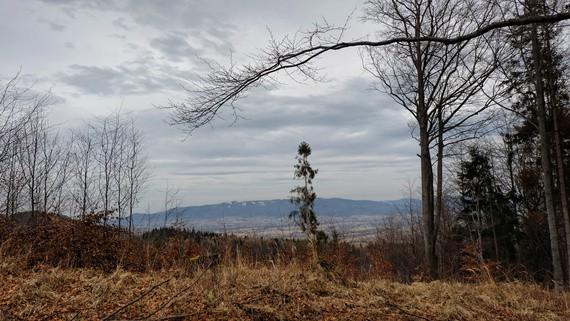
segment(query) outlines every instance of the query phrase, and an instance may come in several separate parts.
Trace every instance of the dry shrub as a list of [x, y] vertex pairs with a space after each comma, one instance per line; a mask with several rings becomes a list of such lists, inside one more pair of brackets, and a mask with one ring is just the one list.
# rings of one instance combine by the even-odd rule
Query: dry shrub
[[[192, 259], [198, 256], [206, 257], [219, 256], [222, 264], [229, 266], [236, 265], [254, 267], [266, 267], [287, 266], [295, 264], [308, 268], [311, 260], [311, 250], [307, 242], [303, 240], [271, 238], [241, 237], [194, 231], [178, 230], [174, 228], [162, 228], [143, 234], [143, 239], [161, 250], [163, 259], [171, 260], [162, 266], [175, 266], [187, 268], [195, 265]], [[319, 255], [322, 267], [344, 279], [362, 280], [370, 278], [392, 277], [392, 266], [383, 258], [381, 249], [371, 244], [365, 246], [336, 241], [323, 241], [318, 244]]]
[[147, 255], [155, 255], [156, 251], [145, 251], [144, 244], [135, 238], [126, 237], [123, 231], [113, 228], [103, 226], [99, 224], [100, 216], [96, 214], [88, 215], [82, 220], [74, 220], [53, 214], [39, 213], [30, 213], [25, 219], [19, 218], [3, 219], [3, 232], [1, 238], [3, 254], [7, 256], [17, 257], [21, 260], [25, 267], [32, 268], [42, 265], [69, 267], [85, 267], [111, 271], [122, 265], [131, 270], [145, 270], [148, 264]]
[[26, 271], [19, 277], [0, 282], [0, 320], [70, 320], [79, 313], [77, 320], [101, 320], [157, 284], [167, 281], [155, 291], [116, 315], [116, 320], [134, 320], [143, 318], [162, 304], [171, 301], [155, 315], [157, 319], [177, 315], [185, 315], [184, 320], [432, 320], [569, 320], [569, 293], [555, 294], [533, 284], [512, 283], [482, 284], [465, 284], [450, 282], [439, 282], [404, 284], [383, 280], [370, 280], [348, 285], [331, 282], [315, 271], [294, 264], [289, 266], [271, 267], [224, 266], [217, 270], [200, 270], [193, 274], [181, 274], [174, 271], [164, 271], [149, 273], [133, 273], [119, 269], [110, 274], [86, 269], [50, 269], [43, 271]]
[[365, 245], [356, 245], [343, 242], [332, 243], [323, 245], [320, 250], [322, 261], [326, 264], [329, 269], [334, 267], [334, 271], [340, 275], [343, 279], [364, 280], [374, 278], [390, 278], [394, 277], [392, 265], [384, 259], [383, 253], [380, 248], [373, 243], [369, 243]]
[[[311, 251], [305, 240], [255, 238], [167, 228], [157, 229], [142, 235], [131, 235], [114, 227], [104, 226], [100, 223], [102, 215], [92, 214], [80, 220], [75, 220], [52, 214], [36, 213], [9, 219], [3, 219], [2, 232], [0, 239], [2, 254], [8, 257], [17, 257], [23, 268], [37, 268], [41, 266], [53, 266], [96, 269], [110, 272], [119, 267], [131, 271], [152, 271], [162, 269], [178, 269], [190, 272], [207, 265], [222, 264], [227, 266], [274, 267], [295, 264], [309, 268]], [[342, 279], [362, 280], [380, 277], [392, 277], [392, 266], [383, 259], [381, 249], [371, 244], [365, 246], [349, 244], [344, 242], [325, 240], [319, 243], [319, 249], [322, 267]]]
[[481, 282], [489, 282], [493, 283], [498, 279], [503, 279], [508, 276], [503, 270], [502, 265], [498, 262], [490, 260], [482, 260], [478, 248], [475, 244], [466, 244], [463, 249], [461, 256], [460, 279], [463, 281], [480, 283]]

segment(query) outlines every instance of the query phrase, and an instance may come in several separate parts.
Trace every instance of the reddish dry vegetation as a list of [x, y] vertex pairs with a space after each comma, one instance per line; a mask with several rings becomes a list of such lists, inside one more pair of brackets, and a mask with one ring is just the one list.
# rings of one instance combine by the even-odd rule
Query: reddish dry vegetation
[[[7, 219], [0, 217], [0, 252], [7, 256], [20, 258], [24, 268], [33, 268], [40, 265], [69, 268], [90, 268], [110, 272], [119, 267], [131, 272], [147, 272], [168, 269], [192, 270], [201, 265], [207, 264], [209, 260], [197, 262], [189, 259], [198, 256], [216, 256], [216, 264], [232, 265], [241, 264], [253, 266], [285, 266], [298, 263], [307, 263], [311, 260], [307, 242], [295, 240], [269, 239], [252, 238], [191, 231], [182, 231], [171, 228], [153, 231], [142, 236], [129, 235], [124, 231], [114, 228], [106, 227], [100, 224], [100, 216], [90, 215], [82, 220], [73, 220], [50, 214], [17, 215], [13, 218]], [[387, 277], [392, 275], [392, 265], [383, 259], [381, 249], [372, 243], [366, 246], [357, 246], [337, 241], [322, 242], [319, 246], [323, 265], [343, 277], [359, 280], [381, 276]]]
[[[302, 242], [284, 241], [275, 245], [276, 240], [243, 239], [196, 233], [184, 239], [173, 230], [151, 240], [122, 235], [118, 231], [100, 226], [95, 220], [80, 222], [45, 215], [37, 218], [42, 224], [1, 220], [0, 231], [0, 320], [328, 320], [570, 320], [570, 293], [555, 294], [535, 284], [490, 282], [475, 284], [451, 282], [419, 282], [408, 284], [391, 281], [390, 265], [382, 261], [374, 246], [353, 247], [343, 243], [322, 247], [323, 254], [330, 264], [317, 269], [310, 269]], [[191, 260], [192, 255], [202, 255], [209, 252], [219, 254], [219, 260]]]
[[[0, 284], [0, 320], [101, 320], [124, 307], [110, 319], [117, 320], [133, 320], [150, 316], [150, 321], [179, 315], [179, 320], [435, 320], [570, 320], [570, 294], [554, 294], [535, 285], [514, 283], [478, 285], [440, 282], [404, 284], [382, 280], [374, 280], [344, 284], [328, 278], [321, 273], [308, 271], [296, 265], [272, 268], [231, 267], [225, 266], [207, 270], [200, 270], [189, 274], [178, 271], [147, 273], [135, 273], [119, 270], [109, 274], [85, 269], [62, 269], [52, 268], [35, 271], [14, 271], [9, 263], [3, 263], [0, 272], [3, 280]], [[163, 283], [148, 294], [140, 298], [154, 286]], [[126, 305], [138, 298], [142, 299], [128, 306]]]

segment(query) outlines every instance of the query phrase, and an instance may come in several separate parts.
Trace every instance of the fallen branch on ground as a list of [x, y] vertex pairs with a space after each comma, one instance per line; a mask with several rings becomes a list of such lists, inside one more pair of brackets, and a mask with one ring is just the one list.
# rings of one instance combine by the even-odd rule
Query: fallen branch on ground
[[130, 306], [144, 298], [146, 296], [153, 292], [161, 286], [165, 284], [171, 280], [172, 279], [167, 279], [167, 280], [155, 285], [145, 292], [133, 300], [124, 305], [103, 319], [103, 321], [107, 321], [112, 320], [113, 317]]

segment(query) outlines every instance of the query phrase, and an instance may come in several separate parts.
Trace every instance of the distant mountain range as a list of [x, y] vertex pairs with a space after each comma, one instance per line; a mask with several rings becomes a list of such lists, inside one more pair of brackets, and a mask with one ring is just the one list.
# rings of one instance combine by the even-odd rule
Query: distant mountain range
[[[296, 208], [287, 198], [274, 200], [231, 202], [207, 205], [182, 207], [169, 210], [166, 219], [166, 226], [177, 224], [190, 228], [213, 231], [227, 231], [247, 233], [253, 231], [266, 233], [270, 230], [285, 226], [291, 228], [291, 223], [287, 216]], [[409, 199], [382, 201], [354, 200], [338, 198], [318, 198], [315, 204], [315, 211], [323, 224], [332, 224], [340, 222], [344, 224], [358, 222], [362, 223], [378, 221], [386, 216], [397, 214], [399, 210], [405, 212], [409, 210], [410, 203]], [[165, 213], [162, 211], [150, 214], [133, 214], [133, 223], [137, 229], [145, 230], [165, 226]], [[417, 200], [412, 200], [412, 208], [419, 209], [421, 203]]]

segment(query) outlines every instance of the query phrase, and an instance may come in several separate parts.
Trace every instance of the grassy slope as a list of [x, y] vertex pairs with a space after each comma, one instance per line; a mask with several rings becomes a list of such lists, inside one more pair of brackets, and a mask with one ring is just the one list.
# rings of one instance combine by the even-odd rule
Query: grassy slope
[[441, 282], [404, 284], [381, 280], [354, 284], [344, 284], [327, 280], [319, 274], [305, 271], [295, 266], [273, 269], [261, 269], [220, 267], [212, 271], [189, 273], [175, 272], [164, 272], [136, 274], [119, 270], [111, 274], [87, 270], [58, 269], [48, 268], [42, 271], [28, 272], [19, 270], [16, 265], [0, 261], [0, 320], [72, 320], [99, 320], [162, 281], [171, 279], [152, 294], [145, 297], [118, 315], [116, 319], [133, 319], [144, 316], [181, 290], [190, 286], [189, 290], [179, 295], [167, 306], [157, 313], [156, 317], [185, 314], [187, 320], [432, 320], [570, 320], [570, 293], [557, 295], [542, 289], [536, 285], [514, 283], [473, 285]]

